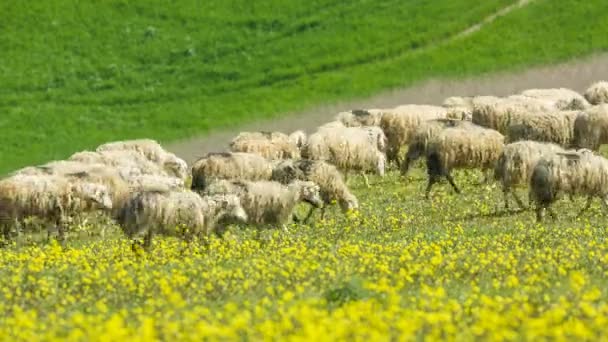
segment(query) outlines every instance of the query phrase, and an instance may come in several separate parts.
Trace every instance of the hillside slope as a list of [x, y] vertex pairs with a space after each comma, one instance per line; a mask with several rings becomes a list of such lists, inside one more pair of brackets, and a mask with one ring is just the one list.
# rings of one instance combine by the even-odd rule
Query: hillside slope
[[166, 142], [241, 123], [338, 100], [368, 96], [382, 90], [405, 86], [430, 77], [458, 77], [561, 60], [608, 48], [605, 21], [608, 16], [608, 3], [601, 1], [534, 1], [463, 37], [458, 34], [517, 1], [485, 0], [482, 5], [470, 0], [422, 2], [416, 1], [346, 1], [320, 0], [303, 4], [279, 1], [251, 4], [242, 1], [210, 2], [185, 1], [172, 8], [157, 0], [143, 5], [112, 0], [96, 6], [56, 0], [48, 2], [11, 2], [0, 4], [0, 47], [4, 51], [0, 65], [0, 123], [3, 133], [0, 139], [0, 173], [24, 165], [67, 156], [73, 152], [113, 139], [151, 137]]

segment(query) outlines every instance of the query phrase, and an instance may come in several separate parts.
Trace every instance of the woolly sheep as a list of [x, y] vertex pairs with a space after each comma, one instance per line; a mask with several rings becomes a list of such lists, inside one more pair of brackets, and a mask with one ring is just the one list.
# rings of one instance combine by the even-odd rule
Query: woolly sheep
[[272, 181], [259, 181], [255, 182], [245, 181], [234, 181], [220, 180], [210, 185], [205, 193], [213, 195], [216, 194], [236, 194], [239, 198], [242, 205], [248, 217], [248, 223], [256, 225], [278, 225], [282, 226], [283, 230], [287, 231], [286, 225], [292, 217], [295, 206], [300, 202], [306, 202], [316, 207], [322, 207], [323, 201], [320, 196], [320, 191], [319, 186], [312, 182], [308, 181], [301, 181], [297, 180], [287, 185]]
[[84, 181], [71, 181], [64, 177], [53, 175], [16, 175], [0, 181], [0, 221], [5, 239], [9, 239], [11, 224], [19, 224], [27, 217], [34, 216], [56, 225], [60, 240], [64, 240], [65, 224], [68, 217], [84, 211], [99, 209], [111, 209], [113, 204], [108, 190], [105, 186]]
[[210, 153], [205, 157], [198, 160], [192, 165], [192, 183], [191, 190], [203, 191], [211, 180], [218, 179], [239, 180], [249, 180], [253, 181], [260, 180], [269, 180], [272, 175], [272, 163], [260, 155], [251, 153], [229, 152], [223, 153]]
[[602, 144], [608, 143], [608, 104], [602, 104], [590, 108], [582, 112], [576, 117], [574, 125], [574, 137], [573, 146], [577, 148], [586, 148], [594, 150], [598, 150]]
[[411, 164], [426, 153], [428, 142], [438, 135], [444, 128], [454, 127], [475, 126], [471, 123], [463, 120], [445, 119], [435, 119], [423, 122], [414, 133], [404, 160], [400, 167], [401, 175], [406, 176], [409, 170]]
[[156, 141], [151, 139], [138, 139], [134, 140], [120, 141], [103, 144], [97, 147], [96, 152], [115, 150], [132, 150], [144, 156], [151, 161], [155, 162], [172, 175], [185, 180], [188, 176], [188, 166], [186, 162], [175, 155], [163, 149], [161, 145]]
[[590, 207], [593, 197], [600, 197], [605, 210], [608, 211], [608, 160], [600, 156], [593, 154], [590, 150], [585, 149], [576, 151], [567, 151], [563, 153], [558, 153], [542, 158], [535, 166], [530, 179], [530, 195], [536, 204], [536, 215], [537, 221], [542, 221], [544, 210], [548, 211], [553, 219], [557, 217], [551, 208], [551, 204], [560, 198], [562, 194], [575, 195], [582, 195], [588, 198], [585, 207], [579, 212], [578, 217]]
[[182, 191], [144, 191], [132, 193], [121, 208], [113, 216], [127, 237], [133, 241], [133, 249], [139, 243], [136, 241], [143, 238], [143, 243], [139, 242], [147, 251], [150, 247], [153, 235], [158, 234], [168, 236], [176, 236], [190, 242], [195, 236], [201, 237], [215, 231], [217, 222], [226, 217], [243, 222], [247, 220], [247, 216], [236, 195], [221, 195], [201, 197], [198, 193], [186, 190]]
[[505, 202], [505, 208], [509, 209], [509, 204], [508, 195], [511, 194], [521, 209], [525, 207], [515, 191], [515, 186], [528, 185], [532, 173], [535, 166], [540, 159], [544, 157], [550, 156], [556, 153], [565, 152], [563, 148], [555, 144], [532, 141], [519, 141], [505, 145], [502, 152], [499, 157], [494, 170], [494, 178], [501, 183]]
[[340, 122], [348, 127], [369, 126], [379, 126], [381, 118], [383, 114], [383, 110], [379, 109], [353, 109], [353, 110], [337, 113], [335, 120]]
[[102, 164], [114, 167], [124, 171], [124, 175], [128, 176], [149, 175], [168, 176], [162, 166], [156, 163], [151, 161], [141, 154], [133, 150], [108, 150], [99, 152], [87, 151], [78, 152], [69, 157], [68, 161], [74, 161], [89, 164]]
[[496, 130], [502, 134], [507, 134], [508, 126], [519, 123], [527, 116], [543, 112], [555, 110], [553, 106], [545, 101], [535, 99], [522, 96], [512, 96], [507, 98], [495, 99], [491, 98], [487, 100], [481, 101], [473, 107], [472, 122], [477, 125]]
[[565, 88], [553, 88], [551, 89], [531, 89], [523, 91], [521, 95], [538, 99], [550, 101], [554, 103], [555, 108], [562, 110], [582, 110], [590, 106], [589, 105], [588, 101], [579, 93], [573, 90]]
[[519, 122], [508, 126], [507, 131], [507, 142], [514, 142], [522, 140], [530, 140], [542, 142], [551, 142], [566, 147], [570, 146], [573, 142], [574, 134], [574, 122], [581, 111], [550, 111], [537, 114], [533, 114], [522, 117]]
[[373, 172], [384, 177], [386, 158], [383, 152], [378, 149], [378, 139], [373, 137], [365, 128], [347, 128], [321, 129], [309, 136], [308, 140], [302, 151], [302, 156], [307, 159], [316, 160], [323, 160], [333, 164], [344, 173], [347, 178], [349, 171], [358, 171], [363, 174], [366, 184], [370, 186], [365, 172]]
[[585, 91], [584, 96], [588, 102], [593, 105], [597, 105], [605, 103], [608, 103], [608, 82], [604, 81], [600, 81], [593, 84]]
[[230, 142], [229, 147], [232, 152], [239, 152], [259, 154], [265, 158], [276, 160], [277, 159], [296, 159], [300, 158], [300, 151], [297, 145], [297, 142], [290, 140], [289, 136], [283, 133], [277, 132], [242, 132]]
[[388, 162], [394, 162], [399, 166], [400, 164], [399, 155], [402, 147], [410, 143], [415, 130], [425, 121], [433, 119], [446, 118], [447, 109], [442, 107], [425, 105], [406, 105], [397, 107], [384, 113], [380, 121], [380, 126], [383, 130], [387, 138], [387, 158]]
[[[272, 180], [277, 181], [283, 184], [288, 184], [295, 180], [311, 181], [318, 185], [320, 190], [320, 195], [324, 203], [322, 210], [321, 218], [324, 218], [326, 207], [334, 201], [337, 201], [343, 212], [359, 209], [358, 199], [350, 191], [336, 167], [323, 161], [317, 161], [304, 159], [296, 161], [288, 160], [282, 162], [275, 167], [272, 174]], [[304, 221], [307, 222], [313, 212], [314, 208], [312, 206]]]
[[428, 200], [430, 193], [431, 187], [443, 177], [447, 179], [456, 192], [460, 193], [451, 175], [451, 171], [456, 168], [479, 168], [483, 170], [488, 170], [493, 168], [504, 146], [504, 136], [498, 132], [493, 130], [480, 127], [454, 127], [444, 129], [433, 139], [428, 143], [426, 156], [427, 172], [429, 178], [425, 196]]

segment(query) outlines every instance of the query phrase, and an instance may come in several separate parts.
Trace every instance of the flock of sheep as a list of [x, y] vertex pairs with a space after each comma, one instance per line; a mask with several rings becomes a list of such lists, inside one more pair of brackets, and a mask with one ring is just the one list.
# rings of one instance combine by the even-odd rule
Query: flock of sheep
[[[608, 142], [608, 82], [596, 82], [582, 95], [570, 89], [533, 89], [506, 97], [482, 96], [446, 98], [442, 106], [406, 105], [388, 109], [353, 110], [339, 113], [333, 121], [320, 126], [310, 136], [299, 130], [289, 135], [278, 132], [242, 132], [230, 142], [230, 152], [211, 153], [190, 165], [163, 149], [157, 142], [147, 139], [107, 143], [92, 151], [77, 152], [68, 159], [20, 169], [0, 181], [0, 222], [5, 241], [19, 233], [27, 217], [35, 216], [56, 228], [60, 240], [64, 239], [66, 225], [80, 213], [101, 211], [116, 222], [134, 244], [149, 248], [154, 234], [177, 236], [188, 240], [213, 233], [221, 234], [227, 225], [240, 222], [258, 226], [285, 227], [290, 220], [301, 221], [293, 212], [297, 203], [306, 202], [312, 206], [303, 221], [308, 221], [317, 207], [323, 216], [328, 206], [336, 202], [344, 213], [358, 209], [359, 203], [347, 184], [349, 174], [355, 172], [363, 175], [368, 186], [367, 174], [384, 175], [386, 169], [394, 165], [405, 176], [416, 159], [425, 158], [428, 177], [427, 199], [434, 184], [445, 177], [457, 193], [461, 192], [451, 174], [453, 169], [472, 168], [483, 170], [487, 181], [493, 178], [501, 183], [507, 209], [510, 195], [524, 209], [524, 204], [515, 191], [518, 186], [529, 186], [529, 204], [535, 203], [537, 219], [542, 220], [545, 210], [555, 217], [550, 205], [563, 195], [588, 197], [588, 201], [581, 213], [588, 209], [592, 198], [599, 197], [608, 211], [608, 160], [595, 153], [601, 145]], [[186, 185], [191, 178], [190, 190]]]

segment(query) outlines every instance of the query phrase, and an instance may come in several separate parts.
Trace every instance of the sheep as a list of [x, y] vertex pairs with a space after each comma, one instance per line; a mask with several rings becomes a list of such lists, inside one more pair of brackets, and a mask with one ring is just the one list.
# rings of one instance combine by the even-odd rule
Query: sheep
[[[156, 234], [180, 237], [189, 243], [195, 236], [202, 237], [216, 231], [218, 221], [228, 218], [243, 222], [247, 221], [247, 216], [236, 195], [229, 195], [201, 196], [197, 193], [188, 190], [178, 191], [154, 191], [147, 190], [132, 193], [119, 210], [115, 211], [114, 218], [127, 237], [133, 241], [132, 247], [134, 251], [139, 243], [146, 250], [150, 250], [152, 238]], [[143, 238], [143, 242], [136, 241]]]
[[209, 182], [214, 179], [243, 180], [249, 180], [253, 181], [260, 180], [269, 180], [272, 175], [272, 171], [273, 163], [258, 154], [233, 152], [224, 152], [222, 153], [210, 153], [205, 157], [198, 160], [192, 165], [192, 182], [191, 189], [201, 191], [205, 190]]
[[67, 161], [74, 161], [89, 164], [102, 164], [115, 167], [122, 171], [125, 177], [144, 175], [169, 176], [169, 174], [161, 166], [156, 163], [151, 161], [144, 156], [133, 150], [108, 150], [98, 152], [86, 151], [78, 152], [69, 157]]
[[239, 197], [241, 204], [247, 214], [248, 218], [247, 222], [258, 226], [267, 225], [278, 225], [282, 227], [284, 231], [288, 231], [286, 225], [293, 216], [293, 211], [296, 205], [300, 202], [306, 202], [318, 208], [322, 206], [323, 202], [320, 196], [320, 189], [318, 185], [313, 182], [296, 180], [287, 185], [272, 181], [259, 181], [255, 182], [245, 181], [234, 181], [220, 180], [210, 185], [204, 193], [209, 195], [220, 194], [235, 194]]
[[383, 141], [382, 137], [375, 136], [364, 128], [347, 128], [321, 129], [309, 136], [307, 143], [302, 150], [302, 156], [307, 159], [314, 160], [323, 160], [333, 164], [344, 173], [346, 179], [350, 171], [358, 171], [362, 173], [366, 184], [369, 188], [369, 182], [365, 172], [373, 172], [384, 177], [386, 158], [384, 153], [378, 149], [379, 141]]
[[593, 84], [585, 91], [584, 96], [587, 101], [593, 105], [598, 105], [608, 103], [608, 82], [604, 81], [600, 81]]
[[336, 130], [342, 130], [345, 132], [361, 132], [367, 135], [370, 143], [376, 145], [381, 152], [385, 152], [387, 147], [387, 140], [386, 136], [381, 128], [377, 126], [352, 126], [354, 127], [345, 126], [342, 122], [338, 121], [332, 121], [322, 125], [317, 128], [317, 132], [325, 132], [322, 134], [335, 134]]
[[600, 197], [605, 210], [608, 211], [608, 160], [600, 156], [594, 154], [588, 149], [558, 153], [540, 159], [535, 166], [530, 179], [530, 196], [536, 204], [536, 218], [538, 222], [542, 221], [544, 212], [546, 209], [554, 220], [556, 215], [551, 208], [551, 204], [560, 198], [562, 194], [575, 195], [583, 195], [587, 197], [587, 203], [577, 216], [581, 215], [589, 208], [594, 197]]
[[560, 110], [582, 110], [590, 106], [589, 102], [580, 94], [573, 90], [565, 88], [554, 88], [550, 89], [533, 89], [525, 90], [520, 94], [524, 96], [553, 102], [555, 107]]
[[608, 143], [608, 104], [602, 104], [588, 109], [579, 114], [575, 120], [574, 127], [574, 137], [573, 146], [576, 148], [586, 148], [594, 150], [598, 150], [602, 144]]
[[387, 138], [387, 162], [395, 162], [398, 167], [400, 165], [399, 154], [402, 147], [410, 143], [415, 130], [425, 121], [433, 119], [446, 118], [447, 109], [442, 107], [425, 105], [407, 105], [397, 107], [384, 113], [381, 118], [380, 122], [380, 126], [383, 130]]
[[179, 178], [175, 177], [166, 176], [150, 175], [140, 175], [129, 178], [128, 181], [131, 187], [140, 189], [155, 188], [162, 187], [171, 190], [176, 190], [183, 189], [185, 185], [183, 180]]
[[425, 155], [428, 144], [428, 142], [436, 136], [444, 129], [450, 127], [454, 127], [475, 126], [471, 123], [463, 120], [445, 119], [435, 119], [426, 121], [420, 125], [414, 134], [410, 143], [404, 160], [400, 167], [401, 176], [405, 177], [409, 170], [411, 164], [420, 157]]
[[156, 141], [151, 139], [135, 139], [137, 140], [132, 140], [112, 142], [100, 145], [96, 148], [96, 152], [122, 150], [132, 150], [146, 157], [147, 159], [156, 163], [165, 169], [169, 174], [185, 180], [188, 176], [188, 166], [186, 162], [175, 155], [163, 149], [161, 145]]
[[451, 170], [457, 168], [479, 168], [485, 171], [493, 167], [503, 149], [504, 143], [504, 136], [498, 132], [493, 130], [480, 127], [451, 127], [443, 130], [433, 139], [428, 143], [426, 156], [427, 172], [429, 179], [425, 194], [425, 198], [429, 198], [431, 188], [441, 177], [445, 177], [454, 189], [456, 193], [460, 193], [451, 175]]
[[509, 125], [520, 123], [525, 117], [539, 113], [548, 111], [555, 110], [553, 106], [545, 101], [523, 96], [512, 96], [505, 98], [489, 98], [479, 102], [474, 105], [472, 115], [472, 122], [477, 125], [493, 129], [503, 134], [507, 134]]
[[566, 151], [557, 144], [532, 141], [519, 141], [505, 145], [499, 157], [494, 170], [494, 179], [501, 183], [505, 204], [505, 209], [509, 208], [508, 194], [511, 194], [521, 209], [526, 208], [513, 188], [522, 185], [528, 185], [531, 175], [536, 164], [541, 158]]
[[352, 110], [338, 113], [335, 118], [335, 120], [341, 122], [347, 127], [370, 126], [379, 126], [380, 122], [382, 116], [384, 111], [380, 109], [354, 109]]
[[508, 126], [506, 135], [508, 142], [514, 142], [522, 140], [531, 140], [543, 142], [549, 142], [557, 144], [564, 147], [568, 147], [573, 143], [574, 135], [574, 122], [581, 111], [549, 111], [522, 117], [519, 122]]
[[[325, 213], [326, 207], [334, 201], [338, 203], [343, 212], [347, 212], [358, 209], [359, 205], [356, 196], [350, 191], [336, 167], [323, 161], [317, 161], [304, 159], [297, 161], [286, 160], [280, 163], [273, 169], [271, 180], [279, 182], [286, 185], [295, 180], [300, 180], [311, 181], [317, 184], [320, 190], [320, 195], [324, 203], [322, 210], [321, 217], [323, 220]], [[307, 222], [314, 210], [312, 206], [304, 221]]]
[[302, 147], [306, 142], [307, 136], [305, 132], [301, 130], [296, 130], [289, 135], [289, 139], [291, 143], [295, 144], [300, 150]]
[[297, 145], [297, 142], [290, 140], [289, 136], [283, 133], [277, 132], [242, 132], [230, 142], [229, 147], [232, 152], [236, 152], [253, 153], [258, 154], [268, 159], [300, 159], [300, 150]]
[[85, 211], [99, 209], [110, 210], [113, 204], [107, 187], [102, 185], [84, 181], [71, 181], [64, 177], [53, 175], [15, 175], [0, 181], [0, 222], [5, 240], [10, 238], [10, 228], [12, 223], [19, 225], [26, 217], [34, 216], [56, 225], [59, 239], [63, 242], [65, 231], [65, 223], [69, 216]]

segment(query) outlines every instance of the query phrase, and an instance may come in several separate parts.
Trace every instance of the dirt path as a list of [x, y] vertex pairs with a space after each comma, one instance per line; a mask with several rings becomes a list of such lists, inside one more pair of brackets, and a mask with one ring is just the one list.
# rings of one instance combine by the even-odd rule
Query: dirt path
[[214, 132], [205, 136], [188, 139], [168, 145], [167, 149], [177, 154], [189, 162], [212, 151], [224, 151], [230, 139], [241, 131], [274, 130], [289, 132], [300, 128], [310, 133], [317, 126], [331, 120], [337, 112], [354, 108], [392, 107], [402, 104], [414, 103], [419, 104], [440, 104], [446, 97], [456, 95], [492, 95], [503, 96], [519, 92], [525, 89], [534, 88], [566, 87], [582, 92], [592, 83], [600, 79], [608, 80], [608, 52], [579, 60], [562, 64], [531, 69], [523, 72], [497, 74], [490, 76], [474, 78], [463, 80], [431, 80], [408, 88], [382, 93], [370, 98], [349, 102], [344, 102], [321, 106], [306, 111], [295, 113], [287, 113], [279, 118], [272, 120], [266, 120], [248, 124], [228, 130]]

